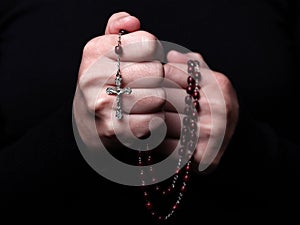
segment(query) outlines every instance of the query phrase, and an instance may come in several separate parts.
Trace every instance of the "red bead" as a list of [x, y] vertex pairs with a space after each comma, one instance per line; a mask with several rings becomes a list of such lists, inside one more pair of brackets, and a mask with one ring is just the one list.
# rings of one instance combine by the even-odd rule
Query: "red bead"
[[189, 171], [190, 169], [190, 165], [186, 165], [185, 169], [187, 170], [185, 171]]
[[153, 205], [152, 207], [152, 203], [148, 201], [146, 204], [146, 208], [149, 210], [152, 209]]
[[181, 188], [181, 192], [185, 192], [186, 190], [186, 185], [183, 185]]
[[186, 88], [186, 92], [191, 95], [194, 91], [195, 90], [195, 86], [190, 86], [190, 85]]
[[193, 105], [196, 111], [199, 112], [200, 112], [200, 105], [198, 101], [197, 100], [193, 102]]
[[188, 181], [189, 177], [188, 175], [185, 175], [183, 179], [184, 181]]
[[194, 85], [196, 81], [195, 80], [193, 77], [189, 76], [187, 79], [187, 83], [190, 85]]
[[200, 92], [195, 90], [193, 94], [193, 97], [195, 100], [199, 100], [200, 98]]
[[178, 208], [178, 204], [174, 204], [173, 206], [173, 210], [176, 210]]

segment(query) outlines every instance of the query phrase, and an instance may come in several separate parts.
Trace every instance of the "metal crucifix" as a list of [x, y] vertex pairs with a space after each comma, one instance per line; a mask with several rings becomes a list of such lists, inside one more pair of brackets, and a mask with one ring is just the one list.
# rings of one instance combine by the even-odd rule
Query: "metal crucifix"
[[121, 120], [123, 116], [122, 113], [121, 100], [121, 96], [124, 94], [131, 94], [132, 91], [131, 88], [127, 87], [123, 89], [121, 88], [122, 82], [122, 78], [120, 74], [118, 73], [116, 76], [115, 80], [116, 88], [112, 88], [110, 87], [106, 89], [106, 93], [109, 95], [116, 95], [116, 105], [117, 103], [116, 113], [115, 115], [117, 119]]

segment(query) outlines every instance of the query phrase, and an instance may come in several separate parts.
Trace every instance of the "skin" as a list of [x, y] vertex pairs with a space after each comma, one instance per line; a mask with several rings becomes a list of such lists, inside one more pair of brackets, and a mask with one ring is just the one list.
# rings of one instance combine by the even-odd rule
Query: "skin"
[[[77, 90], [74, 97], [74, 116], [79, 134], [84, 143], [92, 148], [97, 146], [96, 139], [100, 137], [106, 146], [112, 149], [120, 149], [120, 143], [116, 140], [116, 135], [124, 135], [125, 139], [128, 132], [127, 123], [134, 135], [139, 138], [146, 138], [149, 134], [149, 122], [154, 118], [161, 118], [161, 120], [151, 123], [151, 132], [160, 129], [164, 122], [168, 126], [166, 137], [156, 149], [162, 154], [169, 154], [176, 146], [180, 137], [181, 128], [180, 123], [180, 116], [184, 112], [187, 81], [187, 60], [192, 59], [205, 63], [200, 54], [196, 53], [181, 54], [175, 51], [168, 52], [167, 63], [163, 65], [158, 61], [161, 57], [162, 48], [154, 35], [140, 29], [140, 21], [135, 17], [125, 12], [119, 12], [111, 16], [107, 23], [104, 35], [95, 38], [88, 42], [84, 48], [81, 65], [79, 71]], [[209, 172], [217, 166], [234, 132], [238, 119], [238, 103], [235, 91], [227, 77], [220, 73], [205, 68], [200, 82], [201, 88], [201, 97], [200, 101], [201, 111], [198, 116], [198, 126], [201, 130], [194, 155], [194, 165], [210, 162], [202, 173]], [[128, 34], [122, 36], [122, 45], [124, 49], [121, 59], [122, 86], [130, 86], [132, 90], [132, 95], [122, 96], [122, 106], [124, 117], [118, 122], [114, 116], [115, 106], [115, 96], [107, 95], [105, 91], [107, 87], [115, 87], [114, 79], [115, 77], [117, 60], [113, 50], [118, 40], [118, 33], [120, 29], [128, 30]], [[219, 116], [218, 111], [222, 110], [225, 106], [225, 122], [226, 128], [224, 134], [212, 133], [213, 127], [224, 126], [224, 116]], [[211, 153], [215, 150], [208, 146], [209, 140], [216, 142], [221, 141], [221, 145], [214, 157]], [[219, 88], [222, 98], [210, 98], [209, 90], [216, 90], [213, 88]], [[178, 106], [179, 112], [176, 111], [173, 106], [164, 100], [169, 96]], [[212, 109], [217, 112], [214, 125], [211, 116]], [[96, 121], [97, 135], [91, 128]], [[135, 82], [140, 78], [147, 78], [147, 82]], [[96, 73], [90, 72], [92, 67], [99, 68]], [[132, 102], [137, 102], [133, 107], [128, 107]], [[171, 82], [177, 83], [176, 87], [171, 85]]]

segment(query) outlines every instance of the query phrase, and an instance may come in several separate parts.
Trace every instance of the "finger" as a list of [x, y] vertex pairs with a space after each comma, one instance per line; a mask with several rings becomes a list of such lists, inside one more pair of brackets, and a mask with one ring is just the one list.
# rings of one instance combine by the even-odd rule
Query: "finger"
[[[210, 70], [203, 60], [201, 55], [197, 53], [191, 53], [183, 54], [176, 51], [170, 51], [167, 56], [168, 62], [168, 63], [164, 65], [165, 77], [165, 86], [169, 87], [174, 86], [173, 83], [177, 84], [183, 88], [186, 88], [188, 84], [187, 79], [190, 76], [188, 72], [188, 67], [187, 62], [190, 60], [195, 60], [199, 61], [200, 65], [200, 69], [201, 77], [204, 77], [211, 76], [213, 72]], [[204, 79], [200, 79], [200, 85], [202, 86], [206, 84]]]
[[[85, 100], [89, 110], [94, 113], [96, 104], [105, 105], [113, 99], [113, 96], [109, 97], [112, 98], [108, 101], [106, 91], [107, 87], [116, 88], [115, 79], [116, 78], [115, 73], [116, 73], [115, 69], [108, 69], [115, 67], [114, 63], [110, 63], [105, 61], [96, 65], [81, 77], [79, 81], [79, 86], [82, 91]], [[147, 62], [145, 63], [127, 63], [123, 66], [121, 71], [122, 77], [122, 88], [130, 87], [132, 89], [141, 89], [162, 88], [163, 72], [162, 64], [158, 62]], [[109, 77], [107, 74], [108, 70], [111, 74]], [[165, 95], [161, 97], [165, 99]], [[124, 96], [125, 100], [128, 97]], [[135, 91], [133, 93], [136, 97]]]
[[[185, 99], [187, 95], [186, 91], [184, 89], [172, 88], [164, 88], [166, 97], [166, 102], [164, 106], [164, 110], [168, 112], [175, 112], [183, 114], [186, 106]], [[200, 97], [199, 101], [200, 105], [200, 115], [208, 113], [210, 107], [216, 104], [217, 100], [213, 99], [208, 99], [208, 98], [205, 92], [201, 89], [200, 92]]]
[[[179, 139], [182, 137], [182, 132], [183, 124], [182, 120], [187, 116], [183, 114], [182, 114], [167, 112], [165, 112], [165, 121], [168, 128], [167, 132], [167, 136], [168, 138]], [[198, 138], [199, 138], [206, 139], [209, 137], [211, 129], [211, 116], [209, 115], [204, 115], [206, 116], [199, 117], [199, 119], [197, 122], [197, 127], [199, 131], [199, 135], [196, 140], [197, 142]]]
[[[124, 94], [121, 96], [122, 112], [129, 114], [146, 114], [158, 112], [161, 112], [163, 107], [165, 103], [165, 93], [164, 89], [160, 88], [152, 88], [150, 89], [132, 89], [131, 94]], [[106, 87], [101, 92], [94, 105], [89, 108], [90, 113], [96, 112], [96, 115], [99, 117], [103, 116], [103, 113], [112, 113], [109, 111], [114, 111], [117, 109], [116, 102], [116, 95], [108, 95], [106, 92]]]
[[[122, 63], [121, 67], [122, 81], [123, 85], [127, 86], [128, 85], [132, 88], [149, 88], [162, 87], [162, 84], [164, 75], [164, 71], [163, 66], [160, 62], [154, 61], [153, 62], [133, 63], [127, 63], [129, 62]], [[113, 85], [115, 84], [115, 76], [113, 73], [113, 77], [112, 75], [107, 82], [108, 84]]]
[[[149, 135], [151, 131], [156, 129], [160, 127], [163, 123], [164, 119], [164, 113], [162, 112], [150, 114], [123, 114], [123, 118], [120, 120], [116, 120], [114, 112], [105, 115], [105, 117], [96, 117], [96, 124], [98, 133], [100, 137], [108, 138], [112, 138], [116, 136], [121, 136], [123, 140], [130, 139], [134, 137], [141, 138]], [[159, 120], [156, 119], [159, 118]]]
[[184, 54], [174, 50], [172, 50], [168, 52], [167, 57], [167, 61], [173, 63], [181, 63], [185, 64], [189, 61], [187, 60], [193, 60], [204, 61], [202, 55], [201, 55], [198, 53], [191, 52]]
[[[164, 57], [164, 53], [163, 48], [161, 44], [154, 35], [148, 32], [144, 31], [137, 31], [122, 36], [121, 41], [122, 52], [121, 57], [121, 61], [136, 62], [151, 61], [155, 60], [162, 61]], [[83, 57], [85, 64], [91, 65], [94, 62], [103, 58], [108, 58], [114, 61], [118, 60], [117, 59], [117, 55], [115, 52], [115, 47], [118, 42], [118, 34], [113, 34], [109, 35], [105, 35], [94, 38], [87, 43], [84, 48], [83, 53]]]
[[129, 32], [133, 32], [139, 30], [140, 28], [140, 20], [126, 12], [119, 12], [114, 14], [109, 18], [105, 31], [105, 34], [118, 34], [121, 29], [125, 30]]

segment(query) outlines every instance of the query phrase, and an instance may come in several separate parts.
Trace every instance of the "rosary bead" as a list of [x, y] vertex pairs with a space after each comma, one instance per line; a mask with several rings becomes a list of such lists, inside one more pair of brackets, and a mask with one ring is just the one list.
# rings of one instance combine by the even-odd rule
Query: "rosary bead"
[[178, 204], [174, 204], [172, 208], [174, 209], [172, 210], [176, 210], [178, 206]]
[[193, 94], [193, 97], [195, 100], [199, 100], [200, 98], [200, 92], [195, 90]]
[[196, 121], [198, 120], [198, 115], [197, 111], [193, 111], [190, 116], [190, 118]]
[[189, 85], [186, 90], [187, 93], [191, 95], [194, 91], [195, 90], [195, 86], [191, 86]]
[[190, 132], [189, 137], [191, 141], [196, 141], [197, 137], [196, 133], [194, 132]]
[[189, 65], [187, 66], [194, 67], [196, 66], [195, 61], [191, 60], [189, 60], [187, 64]]
[[189, 171], [190, 169], [190, 165], [186, 165], [185, 169], [187, 170], [185, 171]]
[[188, 94], [185, 98], [185, 103], [189, 105], [192, 103], [192, 97], [189, 95]]
[[187, 140], [185, 136], [183, 136], [180, 140], [181, 145], [184, 146], [187, 144]]
[[183, 179], [184, 181], [188, 181], [189, 177], [188, 175], [185, 175]]
[[183, 135], [187, 134], [188, 130], [188, 129], [185, 125], [182, 129], [182, 133]]
[[115, 52], [117, 55], [121, 55], [123, 51], [122, 52], [122, 47], [118, 45], [118, 46], [115, 47]]
[[192, 112], [191, 108], [190, 107], [186, 107], [184, 111], [184, 112], [186, 115], [190, 115]]
[[190, 85], [195, 85], [195, 81], [196, 82], [194, 78], [191, 76], [190, 75], [187, 79], [187, 83]]
[[183, 123], [186, 127], [188, 125], [190, 121], [189, 117], [184, 117], [183, 119]]
[[146, 208], [150, 210], [151, 208], [152, 210], [152, 206], [153, 207], [151, 202], [148, 201], [146, 204]]
[[195, 80], [200, 80], [201, 76], [200, 72], [194, 72], [193, 75]]
[[200, 105], [198, 101], [197, 100], [193, 102], [193, 105], [197, 112], [200, 112]]
[[126, 30], [122, 29], [119, 31], [119, 34], [124, 35], [128, 33]]
[[185, 148], [182, 147], [179, 149], [179, 153], [178, 151], [179, 156], [183, 156], [185, 152]]
[[190, 142], [188, 146], [188, 150], [192, 152], [195, 150], [195, 142]]
[[190, 124], [190, 128], [193, 129], [197, 129], [197, 124], [195, 122], [191, 122]]
[[193, 73], [194, 69], [193, 67], [189, 66], [188, 68], [188, 72], [189, 74]]

